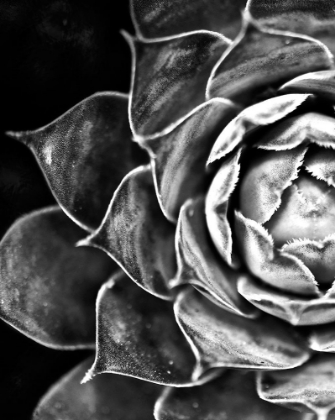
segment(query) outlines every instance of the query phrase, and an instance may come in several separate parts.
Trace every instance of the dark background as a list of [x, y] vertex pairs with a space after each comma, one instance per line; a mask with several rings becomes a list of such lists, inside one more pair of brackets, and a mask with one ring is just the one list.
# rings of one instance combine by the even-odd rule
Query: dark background
[[[127, 0], [19, 0], [0, 0], [0, 85], [1, 116], [0, 121], [0, 230], [1, 236], [16, 218], [23, 214], [54, 202], [36, 163], [30, 152], [22, 145], [5, 137], [6, 130], [22, 130], [35, 129], [50, 122], [81, 100], [97, 91], [114, 90], [124, 92], [129, 91], [131, 58], [128, 46], [119, 32], [121, 28], [133, 33]], [[34, 407], [53, 382], [90, 353], [82, 351], [65, 352], [48, 349], [30, 340], [0, 320], [1, 351], [0, 388], [1, 405], [0, 416], [2, 420], [27, 420], [31, 418]]]

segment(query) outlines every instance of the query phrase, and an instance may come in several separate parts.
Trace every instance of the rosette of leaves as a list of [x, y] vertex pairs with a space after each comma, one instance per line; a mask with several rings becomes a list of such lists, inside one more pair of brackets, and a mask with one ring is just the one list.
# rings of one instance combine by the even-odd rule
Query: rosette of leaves
[[335, 405], [335, 313], [335, 118], [335, 74], [334, 65], [335, 9], [332, 1], [236, 1], [218, 0], [169, 1], [133, 0], [131, 7], [136, 36], [125, 34], [133, 54], [131, 96], [110, 91], [93, 95], [50, 124], [35, 131], [9, 134], [31, 148], [59, 205], [26, 214], [11, 227], [1, 242], [1, 317], [23, 333], [46, 346], [62, 349], [95, 348], [95, 357], [79, 365], [50, 389], [35, 411], [35, 419], [177, 419], [319, 419], [331, 418]]

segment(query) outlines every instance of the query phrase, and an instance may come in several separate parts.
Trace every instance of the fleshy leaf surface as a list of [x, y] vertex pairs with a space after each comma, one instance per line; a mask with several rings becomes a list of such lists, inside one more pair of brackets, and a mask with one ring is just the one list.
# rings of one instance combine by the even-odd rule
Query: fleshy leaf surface
[[83, 381], [85, 382], [100, 373], [116, 373], [141, 379], [159, 384], [179, 386], [190, 385], [195, 362], [195, 358], [187, 342], [176, 324], [171, 304], [158, 299], [144, 291], [128, 279], [125, 273], [119, 273], [103, 285], [98, 295], [97, 304], [97, 349], [95, 362]]
[[253, 17], [257, 19], [263, 27], [285, 30], [308, 35], [320, 40], [328, 46], [333, 53], [335, 53], [334, 43], [335, 27], [335, 14], [334, 3], [330, 0], [319, 0], [315, 1], [311, 0], [291, 0], [283, 2], [277, 0], [270, 2], [266, 0], [249, 0], [247, 8], [251, 13]]
[[174, 126], [196, 107], [205, 101], [205, 95], [206, 85], [212, 69], [229, 44], [228, 40], [216, 33], [201, 31], [182, 35], [174, 38], [146, 42], [128, 37], [133, 53], [133, 63], [134, 69], [132, 77], [132, 90], [130, 108], [130, 120], [132, 129], [136, 139], [153, 136], [171, 131]]
[[104, 216], [113, 193], [124, 176], [135, 167], [145, 162], [143, 153], [132, 140], [127, 115], [128, 95], [106, 92], [93, 95], [79, 103], [52, 123], [35, 131], [9, 134], [26, 144], [33, 152], [41, 167], [53, 193], [59, 204], [72, 220], [79, 224], [83, 228], [90, 231], [99, 226]]
[[259, 278], [266, 283], [276, 288], [297, 294], [318, 297], [319, 291], [314, 277], [310, 271], [299, 259], [292, 255], [279, 251], [274, 245], [271, 237], [263, 226], [252, 220], [244, 217], [241, 213], [235, 211], [235, 231], [239, 248], [245, 263], [254, 276]]
[[249, 278], [240, 278], [238, 288], [239, 293], [255, 306], [265, 312], [287, 321], [293, 325], [316, 325], [335, 321], [335, 298], [325, 298], [313, 299], [300, 297], [268, 287], [267, 286]]
[[325, 71], [313, 72], [301, 75], [289, 81], [282, 86], [279, 90], [282, 93], [311, 93], [322, 97], [329, 100], [334, 103], [335, 101], [335, 70], [327, 70]]
[[335, 151], [323, 148], [319, 148], [318, 150], [313, 150], [313, 153], [309, 154], [304, 161], [304, 165], [307, 171], [312, 175], [318, 179], [326, 182], [330, 186], [335, 187]]
[[229, 370], [224, 373], [221, 377], [200, 387], [186, 388], [179, 389], [175, 388], [167, 388], [157, 402], [155, 408], [155, 420], [225, 420], [229, 419], [240, 420], [304, 420], [302, 416], [295, 411], [291, 410], [268, 403], [260, 399], [256, 392], [254, 374], [250, 372]]
[[299, 411], [311, 411], [317, 414], [319, 420], [326, 420], [330, 411], [334, 415], [335, 401], [335, 355], [318, 355], [313, 358], [303, 366], [290, 370], [278, 372], [265, 372], [259, 373], [257, 388], [261, 398], [272, 403], [295, 409]]
[[241, 26], [241, 11], [245, 6], [247, 0], [237, 0], [233, 2], [226, 0], [183, 0], [182, 8], [178, 0], [131, 0], [131, 8], [134, 25], [138, 36], [149, 38], [163, 37], [180, 34], [182, 32], [186, 32], [204, 29], [222, 33], [229, 38], [235, 38], [239, 31]]
[[297, 109], [310, 96], [306, 94], [291, 94], [289, 95], [284, 95], [266, 100], [249, 107], [244, 110], [235, 118], [230, 122], [218, 137], [211, 151], [207, 164], [209, 164], [225, 156], [235, 148], [241, 144], [247, 135], [253, 130], [261, 126], [266, 126], [274, 123], [284, 118]]
[[232, 260], [232, 249], [233, 245], [231, 228], [227, 216], [229, 199], [237, 184], [239, 175], [240, 168], [239, 159], [241, 150], [240, 150], [224, 161], [213, 179], [206, 195], [205, 208], [206, 220], [208, 229], [213, 242], [224, 261], [230, 266], [234, 266], [236, 262]]
[[57, 207], [50, 207], [30, 214], [18, 220], [6, 234], [0, 244], [0, 310], [1, 318], [29, 337], [48, 347], [65, 349], [94, 347], [95, 339], [95, 299], [101, 284], [105, 282], [116, 267], [115, 263], [102, 252], [91, 248], [76, 248], [75, 243], [84, 236], [85, 232], [77, 226]]
[[247, 369], [259, 369], [263, 370], [274, 369], [290, 369], [303, 363], [310, 357], [301, 337], [296, 336], [293, 329], [275, 318], [264, 315], [260, 318], [253, 320], [234, 315], [213, 304], [194, 289], [191, 288], [180, 293], [175, 304], [175, 311], [177, 322], [194, 349], [198, 362], [197, 372], [201, 372], [207, 369], [215, 367], [231, 367]]
[[232, 45], [225, 53], [220, 61], [215, 67], [208, 82], [207, 93], [207, 98], [224, 97], [248, 105], [254, 101], [255, 97], [261, 89], [267, 88], [269, 95], [273, 96], [275, 91], [270, 88], [281, 82], [301, 74], [318, 70], [329, 70], [333, 64], [331, 55], [328, 49], [318, 41], [291, 33], [276, 31], [266, 31], [257, 25], [249, 16], [245, 15], [244, 27], [239, 36]]
[[[264, 225], [270, 232], [276, 246], [281, 247], [284, 245], [283, 251], [288, 250], [292, 250], [291, 255], [294, 253], [301, 256], [301, 259], [314, 275], [317, 281], [323, 284], [332, 283], [331, 272], [331, 267], [327, 267], [327, 264], [331, 264], [331, 258], [329, 254], [331, 242], [325, 243], [324, 240], [334, 234], [335, 212], [335, 189], [329, 186], [321, 180], [318, 180], [306, 172], [302, 171], [292, 185], [285, 190], [282, 197], [282, 204], [269, 221]], [[316, 252], [318, 252], [321, 258], [320, 262], [314, 261]], [[285, 243], [293, 241], [291, 246], [286, 246]], [[299, 252], [299, 247], [304, 248], [305, 251]], [[301, 255], [307, 251], [309, 255]], [[326, 273], [322, 273], [325, 269]]]
[[179, 209], [187, 199], [204, 192], [208, 182], [206, 171], [206, 161], [212, 146], [218, 135], [225, 126], [236, 114], [236, 107], [229, 101], [218, 99], [214, 99], [199, 107], [170, 133], [164, 136], [143, 142], [143, 146], [148, 150], [152, 158], [152, 164], [158, 198], [162, 209], [167, 218], [174, 221], [178, 218]]
[[330, 323], [313, 328], [310, 333], [308, 339], [310, 348], [314, 350], [314, 351], [323, 352], [335, 353], [335, 323]]
[[310, 270], [314, 275], [319, 284], [327, 286], [332, 284], [335, 278], [335, 233], [326, 237], [324, 240], [316, 241], [306, 239], [293, 241], [283, 246], [283, 251], [299, 258]]
[[153, 407], [156, 399], [162, 390], [159, 386], [139, 380], [118, 375], [100, 375], [87, 383], [81, 384], [79, 383], [92, 363], [92, 357], [83, 362], [63, 377], [49, 389], [45, 396], [42, 398], [34, 412], [33, 420], [111, 420], [153, 420]]
[[261, 149], [279, 151], [292, 149], [305, 142], [309, 142], [314, 143], [322, 147], [335, 149], [334, 137], [335, 131], [335, 122], [334, 118], [329, 116], [320, 114], [315, 112], [309, 112], [301, 115], [289, 118], [269, 128], [257, 144], [257, 147]]
[[182, 208], [178, 223], [176, 235], [176, 242], [178, 270], [174, 285], [191, 284], [208, 297], [227, 310], [246, 317], [251, 317], [255, 316], [255, 310], [237, 293], [237, 279], [242, 276], [238, 271], [234, 271], [223, 262], [217, 254], [212, 244], [206, 225], [206, 221], [204, 211], [204, 199], [201, 197], [195, 200], [189, 200]]
[[285, 151], [269, 151], [261, 153], [252, 161], [241, 181], [240, 192], [240, 207], [242, 215], [262, 224], [269, 220], [281, 204], [282, 193], [297, 177], [307, 149], [304, 146], [293, 150]]
[[149, 167], [140, 167], [127, 174], [114, 195], [102, 224], [99, 229], [79, 244], [95, 246], [103, 250], [118, 262], [118, 263], [137, 284], [153, 294], [164, 299], [170, 299], [169, 280], [175, 275], [176, 267], [174, 245], [175, 226], [166, 220], [160, 209], [156, 196], [151, 172]]

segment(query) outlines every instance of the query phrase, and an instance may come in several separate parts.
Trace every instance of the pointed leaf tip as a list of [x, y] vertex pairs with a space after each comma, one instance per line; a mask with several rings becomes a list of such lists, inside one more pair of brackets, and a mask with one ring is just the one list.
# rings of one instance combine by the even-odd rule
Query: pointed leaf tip
[[133, 283], [122, 271], [121, 272], [101, 288], [98, 296], [97, 305], [98, 342], [96, 359], [92, 368], [89, 373], [89, 378], [104, 372], [117, 373], [138, 378], [155, 383], [176, 386], [186, 386], [192, 384], [192, 375], [196, 359], [178, 327], [173, 316], [172, 305], [149, 294]]
[[128, 121], [128, 99], [127, 95], [110, 92], [104, 92], [93, 95], [82, 101], [52, 123], [35, 131], [23, 133], [22, 138], [32, 150], [36, 157], [55, 197], [60, 205], [68, 215], [82, 228], [90, 231], [99, 226], [114, 192], [124, 176], [135, 167], [145, 162], [147, 158], [144, 153], [131, 138], [131, 133]]
[[149, 167], [140, 167], [127, 174], [114, 195], [102, 224], [96, 232], [86, 239], [90, 245], [98, 247], [113, 257], [129, 276], [140, 286], [149, 292], [163, 299], [170, 300], [172, 297], [169, 284], [170, 279], [174, 277], [176, 269], [174, 241], [175, 226], [166, 220], [160, 209], [155, 192], [151, 171]]

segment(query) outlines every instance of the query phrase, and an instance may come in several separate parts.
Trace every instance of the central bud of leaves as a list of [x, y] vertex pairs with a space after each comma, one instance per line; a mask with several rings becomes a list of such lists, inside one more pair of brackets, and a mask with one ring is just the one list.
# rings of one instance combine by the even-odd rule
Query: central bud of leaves
[[280, 252], [288, 253], [298, 258], [311, 271], [319, 285], [323, 287], [329, 287], [334, 280], [335, 274], [335, 193], [334, 182], [335, 178], [334, 157], [334, 151], [314, 146], [308, 149], [301, 146], [299, 148], [280, 152], [260, 150], [254, 153], [251, 164], [247, 165], [241, 179], [239, 194], [239, 207], [243, 216], [256, 222], [260, 225], [260, 230], [265, 229], [272, 238], [274, 247]]
[[285, 190], [282, 196], [282, 201], [280, 206], [270, 220], [265, 226], [271, 234], [274, 240], [275, 245], [280, 247], [293, 239], [301, 239], [322, 240], [330, 234], [335, 232], [335, 189], [327, 185], [324, 181], [318, 180], [307, 173], [302, 173], [292, 185]]

